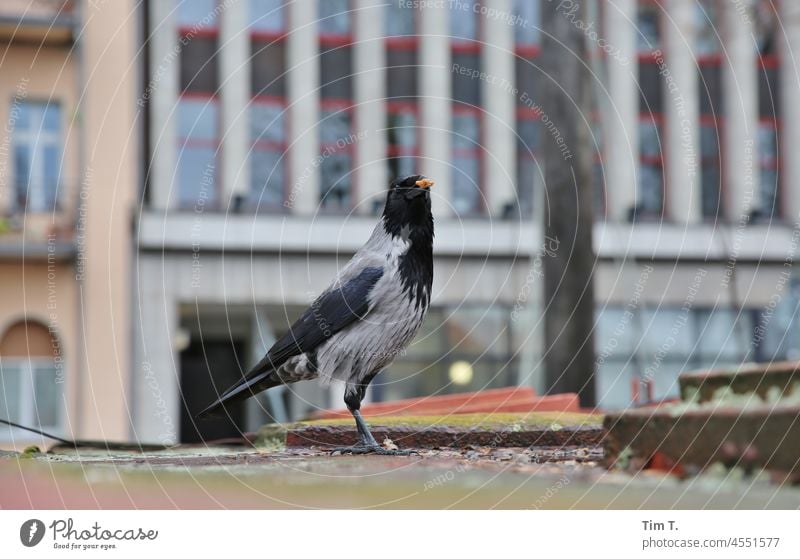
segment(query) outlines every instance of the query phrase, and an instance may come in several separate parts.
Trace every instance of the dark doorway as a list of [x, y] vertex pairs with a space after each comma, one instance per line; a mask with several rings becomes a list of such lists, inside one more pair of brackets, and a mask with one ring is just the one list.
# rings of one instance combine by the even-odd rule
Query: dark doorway
[[193, 443], [231, 437], [239, 437], [245, 430], [245, 402], [236, 403], [226, 407], [227, 412], [218, 417], [196, 420], [194, 415], [214, 401], [220, 394], [241, 377], [240, 362], [236, 357], [242, 355], [243, 343], [229, 340], [198, 340], [194, 337], [188, 348], [180, 354], [181, 380], [180, 384], [183, 398], [181, 409], [180, 438], [182, 443]]

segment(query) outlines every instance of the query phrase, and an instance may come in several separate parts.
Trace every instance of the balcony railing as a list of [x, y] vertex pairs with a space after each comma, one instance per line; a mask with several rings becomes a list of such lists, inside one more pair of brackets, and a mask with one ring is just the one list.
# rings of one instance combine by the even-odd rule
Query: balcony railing
[[59, 44], [70, 44], [74, 39], [77, 20], [76, 8], [77, 0], [1, 0], [0, 5], [0, 42], [10, 43]]

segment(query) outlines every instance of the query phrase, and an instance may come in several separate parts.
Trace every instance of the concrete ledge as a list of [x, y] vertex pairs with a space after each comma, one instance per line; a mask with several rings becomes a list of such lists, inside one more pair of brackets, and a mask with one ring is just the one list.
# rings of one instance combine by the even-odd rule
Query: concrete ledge
[[679, 380], [681, 397], [685, 400], [693, 399], [698, 402], [707, 402], [715, 399], [715, 395], [721, 389], [729, 388], [734, 394], [755, 394], [765, 401], [773, 400], [790, 395], [796, 390], [795, 383], [800, 387], [800, 362], [794, 361], [768, 363], [755, 363], [745, 364], [734, 370], [705, 370], [681, 374]]
[[[140, 249], [152, 251], [191, 251], [194, 245], [204, 251], [307, 253], [346, 253], [356, 251], [371, 233], [377, 218], [373, 216], [312, 216], [180, 211], [151, 210], [140, 214], [138, 224]], [[595, 254], [604, 259], [638, 259], [644, 261], [673, 261], [679, 259], [707, 262], [714, 261], [724, 262], [734, 256], [738, 262], [768, 262], [783, 263], [792, 252], [794, 230], [784, 222], [767, 225], [752, 224], [742, 228], [727, 224], [699, 224], [686, 226], [672, 223], [625, 223], [599, 222], [594, 225]], [[491, 219], [437, 219], [435, 253], [442, 256], [527, 257], [534, 247], [541, 247], [543, 239], [538, 222]]]
[[[367, 239], [377, 223], [376, 216], [298, 216], [241, 214], [178, 212], [147, 212], [140, 215], [138, 243], [141, 249], [154, 251], [191, 250], [194, 245], [204, 251], [288, 253], [310, 254], [315, 253], [351, 253], [359, 249]], [[539, 236], [530, 223], [481, 220], [437, 220], [434, 250], [437, 255], [468, 256], [528, 256]]]

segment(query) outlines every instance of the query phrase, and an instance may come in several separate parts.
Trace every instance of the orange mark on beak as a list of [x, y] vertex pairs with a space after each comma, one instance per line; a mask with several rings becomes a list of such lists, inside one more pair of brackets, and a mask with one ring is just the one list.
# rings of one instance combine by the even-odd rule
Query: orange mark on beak
[[431, 187], [435, 184], [432, 180], [425, 178], [422, 179], [415, 182], [416, 185], [421, 188], [426, 189], [430, 188]]

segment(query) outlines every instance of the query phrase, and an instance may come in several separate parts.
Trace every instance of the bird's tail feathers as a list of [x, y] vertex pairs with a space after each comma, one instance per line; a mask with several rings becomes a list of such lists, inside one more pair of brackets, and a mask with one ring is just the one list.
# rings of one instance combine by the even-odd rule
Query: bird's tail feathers
[[[219, 396], [217, 400], [195, 415], [196, 419], [201, 419], [218, 416], [223, 410], [223, 405], [242, 401], [260, 392], [283, 383], [274, 373], [274, 369], [270, 368], [259, 372], [257, 366], [249, 373]], [[257, 375], [251, 376], [254, 371]]]

